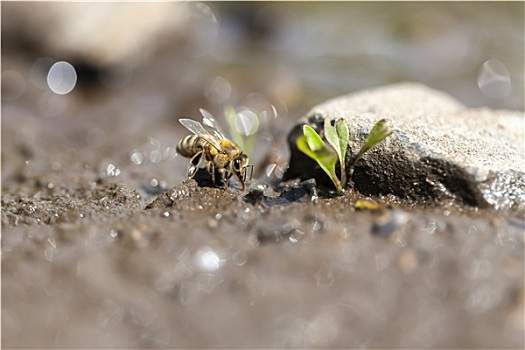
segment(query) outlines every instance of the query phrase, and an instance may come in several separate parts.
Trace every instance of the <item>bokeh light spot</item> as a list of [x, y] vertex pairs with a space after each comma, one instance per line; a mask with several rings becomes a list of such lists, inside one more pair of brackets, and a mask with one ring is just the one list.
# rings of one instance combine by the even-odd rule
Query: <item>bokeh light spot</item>
[[130, 158], [130, 159], [134, 164], [139, 165], [144, 161], [144, 156], [140, 151], [136, 150], [134, 150], [131, 155]]
[[73, 90], [76, 84], [77, 80], [77, 75], [75, 70], [73, 66], [69, 63], [64, 61], [54, 63], [49, 70], [47, 77], [47, 82], [50, 89], [55, 93], [61, 95], [67, 94]]
[[44, 90], [48, 89], [47, 79], [47, 75], [52, 65], [57, 61], [53, 59], [48, 57], [41, 57], [33, 64], [30, 70], [29, 77], [32, 84], [39, 89]]
[[497, 59], [491, 59], [484, 62], [478, 74], [478, 86], [482, 92], [484, 94], [489, 97], [500, 99], [508, 96], [511, 90], [511, 78], [507, 66], [501, 61]]
[[195, 256], [196, 262], [199, 268], [204, 271], [209, 272], [213, 272], [217, 270], [224, 264], [224, 260], [219, 258], [218, 254], [215, 251], [208, 247], [204, 247], [197, 252]]
[[259, 122], [258, 118], [254, 112], [247, 109], [245, 109], [238, 112], [235, 119], [235, 128], [241, 135], [248, 136], [256, 133], [259, 127]]
[[185, 53], [191, 57], [201, 57], [206, 55], [215, 47], [216, 39], [218, 35], [219, 27], [217, 18], [212, 9], [208, 5], [198, 2], [188, 4], [188, 11], [187, 22], [185, 25], [187, 40], [187, 44]]
[[115, 165], [111, 163], [109, 163], [106, 169], [106, 175], [109, 176], [117, 176], [119, 175], [121, 171]]

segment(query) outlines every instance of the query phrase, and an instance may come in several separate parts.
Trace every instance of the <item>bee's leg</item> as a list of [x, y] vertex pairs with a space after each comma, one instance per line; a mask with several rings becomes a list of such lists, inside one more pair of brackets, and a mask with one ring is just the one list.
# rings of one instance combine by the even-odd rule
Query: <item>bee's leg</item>
[[215, 179], [215, 167], [213, 162], [211, 161], [210, 160], [207, 164], [207, 168], [208, 172], [210, 175], [212, 179], [213, 184], [216, 184]]
[[228, 188], [228, 179], [231, 177], [231, 173], [230, 176], [226, 176], [229, 174], [228, 173], [227, 169], [223, 168], [222, 168], [218, 170], [224, 185], [224, 188]]
[[201, 151], [196, 154], [191, 158], [190, 163], [187, 170], [187, 175], [188, 179], [192, 179], [195, 175], [197, 173], [198, 167], [199, 164], [202, 158], [203, 152]]

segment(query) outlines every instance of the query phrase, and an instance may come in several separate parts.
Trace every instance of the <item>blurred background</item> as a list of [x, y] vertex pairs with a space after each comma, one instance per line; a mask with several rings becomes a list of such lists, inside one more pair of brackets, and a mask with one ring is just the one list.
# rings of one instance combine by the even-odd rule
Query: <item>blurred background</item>
[[226, 127], [222, 115], [226, 105], [236, 108], [238, 125], [250, 123], [244, 134], [257, 133], [256, 151], [250, 155], [261, 179], [280, 178], [288, 152], [283, 140], [294, 121], [316, 104], [330, 98], [367, 88], [403, 81], [417, 81], [450, 94], [468, 106], [524, 110], [524, 2], [215, 2], [107, 3], [2, 2], [2, 18], [2, 189], [7, 192], [29, 191], [20, 185], [20, 178], [39, 178], [43, 188], [53, 190], [76, 183], [106, 179], [131, 183], [146, 198], [172, 187], [185, 178], [187, 160], [177, 155], [175, 149], [177, 142], [188, 133], [177, 121], [182, 117], [200, 120], [199, 107], [208, 110]]

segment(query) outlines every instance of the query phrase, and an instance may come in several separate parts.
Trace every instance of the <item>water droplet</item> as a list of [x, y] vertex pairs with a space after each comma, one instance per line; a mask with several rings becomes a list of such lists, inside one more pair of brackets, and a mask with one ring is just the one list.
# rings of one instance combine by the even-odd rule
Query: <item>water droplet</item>
[[195, 257], [197, 265], [201, 270], [208, 272], [213, 272], [219, 269], [223, 265], [225, 261], [224, 259], [220, 259], [216, 252], [208, 247], [206, 247], [201, 249], [196, 253]]
[[107, 176], [118, 176], [120, 173], [121, 172], [120, 169], [116, 168], [115, 164], [109, 163], [106, 169], [106, 172]]
[[142, 153], [136, 150], [134, 150], [131, 155], [130, 158], [130, 159], [133, 163], [139, 165], [143, 163], [144, 157]]
[[270, 177], [272, 173], [277, 166], [277, 164], [273, 163], [271, 164], [269, 164], [265, 169], [265, 173], [267, 177]]
[[478, 73], [478, 86], [480, 89], [486, 96], [498, 99], [506, 97], [510, 94], [511, 88], [511, 81], [510, 74], [505, 64], [501, 61], [497, 59], [491, 59], [484, 62]]
[[152, 151], [151, 151], [149, 155], [149, 158], [152, 163], [159, 163], [162, 159], [162, 153], [160, 152], [161, 151], [157, 149]]
[[55, 93], [61, 95], [67, 94], [73, 90], [76, 84], [77, 80], [77, 76], [76, 72], [74, 68], [70, 63], [64, 61], [60, 61], [53, 64], [50, 69], [47, 76], [47, 82], [50, 89]]
[[110, 163], [107, 167], [106, 170], [107, 175], [109, 176], [113, 176], [114, 174], [115, 169], [116, 169], [115, 165], [114, 165]]

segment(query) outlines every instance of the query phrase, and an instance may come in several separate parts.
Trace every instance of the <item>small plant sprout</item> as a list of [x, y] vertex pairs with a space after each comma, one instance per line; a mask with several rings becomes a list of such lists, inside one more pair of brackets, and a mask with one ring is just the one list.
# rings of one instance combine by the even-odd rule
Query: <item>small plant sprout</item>
[[342, 193], [342, 185], [336, 174], [335, 169], [338, 157], [336, 151], [331, 147], [325, 144], [324, 142], [314, 129], [307, 125], [303, 125], [303, 134], [296, 140], [298, 149], [317, 162], [318, 164], [330, 178], [336, 187], [338, 193]]
[[340, 168], [341, 176], [341, 184], [344, 189], [346, 182], [345, 157], [347, 148], [349, 141], [349, 131], [345, 121], [342, 119], [338, 119], [333, 126], [332, 119], [326, 118], [324, 121], [324, 125], [325, 137], [330, 145], [334, 148], [336, 152], [339, 159]]
[[358, 153], [352, 165], [352, 168], [356, 164], [359, 159], [369, 150], [392, 134], [392, 132], [386, 125], [386, 119], [382, 119], [376, 123], [370, 132], [366, 139], [364, 144]]
[[[341, 194], [346, 185], [347, 181], [345, 162], [347, 149], [349, 142], [349, 131], [346, 123], [343, 118], [335, 121], [327, 117], [324, 122], [324, 135], [329, 144], [326, 144], [315, 130], [307, 125], [303, 125], [303, 134], [298, 137], [296, 143], [298, 149], [309, 157], [316, 161], [323, 170], [330, 178], [334, 184], [338, 194]], [[386, 126], [386, 120], [382, 119], [376, 123], [370, 132], [352, 164], [352, 169], [358, 160], [369, 150], [386, 138], [391, 135], [392, 131]], [[339, 159], [340, 169], [340, 179], [337, 175], [336, 166]]]

